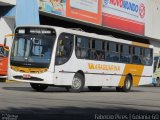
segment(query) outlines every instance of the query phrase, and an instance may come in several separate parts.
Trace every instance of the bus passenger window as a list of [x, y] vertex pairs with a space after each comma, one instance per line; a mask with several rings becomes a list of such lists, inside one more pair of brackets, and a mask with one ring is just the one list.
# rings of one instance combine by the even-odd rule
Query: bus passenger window
[[57, 45], [56, 56], [56, 65], [60, 65], [63, 64], [69, 60], [71, 56], [73, 48], [73, 35], [68, 34], [66, 33], [62, 33], [59, 37]]
[[90, 42], [89, 38], [85, 37], [81, 37], [83, 36], [79, 37], [80, 36], [77, 37], [76, 38], [76, 52], [75, 50], [77, 58], [84, 59], [89, 59], [90, 57]]
[[138, 64], [142, 64], [142, 62], [140, 58], [140, 47], [133, 47], [133, 54], [132, 59], [132, 63]]
[[104, 52], [102, 51], [98, 51], [97, 49], [94, 53], [96, 61], [97, 60], [104, 60]]
[[144, 51], [143, 61], [144, 65], [150, 65], [148, 66], [152, 65], [153, 60], [152, 55], [152, 50], [147, 48], [145, 48]]
[[131, 61], [130, 48], [130, 46], [126, 45], [121, 45], [121, 49], [120, 62], [125, 63], [130, 63]]
[[112, 62], [119, 62], [120, 55], [119, 54], [119, 44], [118, 43], [110, 42], [109, 43], [109, 51], [106, 56], [106, 60]]
[[104, 51], [105, 47], [103, 41], [101, 40], [92, 40], [95, 41], [95, 46], [94, 59], [99, 60], [104, 60], [105, 52]]

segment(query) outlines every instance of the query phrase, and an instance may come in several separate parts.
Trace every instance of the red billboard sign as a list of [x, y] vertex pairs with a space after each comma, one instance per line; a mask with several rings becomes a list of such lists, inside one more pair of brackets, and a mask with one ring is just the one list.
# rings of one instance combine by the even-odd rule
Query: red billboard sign
[[132, 33], [144, 35], [145, 23], [144, 24], [145, 12], [145, 7], [144, 0], [109, 0], [103, 0], [103, 7], [102, 22], [102, 26], [104, 26], [121, 30]]
[[145, 0], [40, 0], [40, 10], [59, 15], [65, 17], [71, 18], [82, 21], [106, 27], [117, 29], [119, 30], [137, 34], [144, 35], [145, 29], [145, 19], [146, 11]]

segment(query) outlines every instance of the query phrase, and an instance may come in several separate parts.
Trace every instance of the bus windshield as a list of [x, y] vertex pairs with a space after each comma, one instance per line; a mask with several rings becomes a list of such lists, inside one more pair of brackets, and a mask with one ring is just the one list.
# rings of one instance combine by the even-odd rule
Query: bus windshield
[[13, 43], [11, 55], [11, 65], [17, 66], [32, 67], [44, 68], [49, 67], [49, 63], [50, 65], [52, 51], [56, 36], [55, 34], [49, 35], [40, 34], [34, 35], [28, 34], [26, 35], [19, 35], [15, 36], [14, 42]]
[[0, 46], [0, 57], [8, 57], [9, 51], [9, 49], [6, 49], [5, 47], [5, 50], [3, 46]]

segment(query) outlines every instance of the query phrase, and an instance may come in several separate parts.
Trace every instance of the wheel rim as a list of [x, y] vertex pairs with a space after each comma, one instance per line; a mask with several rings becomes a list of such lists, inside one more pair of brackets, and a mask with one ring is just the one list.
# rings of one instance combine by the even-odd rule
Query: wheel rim
[[72, 88], [75, 89], [79, 89], [80, 88], [82, 83], [81, 84], [81, 79], [79, 78], [74, 78], [73, 81]]
[[126, 88], [129, 89], [131, 85], [131, 83], [129, 79], [126, 81]]

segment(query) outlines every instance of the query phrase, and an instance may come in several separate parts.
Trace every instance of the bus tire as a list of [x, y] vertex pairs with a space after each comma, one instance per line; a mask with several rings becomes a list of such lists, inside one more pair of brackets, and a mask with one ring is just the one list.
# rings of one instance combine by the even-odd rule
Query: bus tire
[[83, 75], [79, 73], [76, 73], [74, 76], [72, 83], [72, 85], [68, 87], [66, 87], [67, 91], [77, 93], [81, 92], [84, 86], [84, 84], [85, 84]]
[[93, 92], [100, 92], [102, 88], [102, 86], [88, 86], [88, 89]]
[[48, 88], [48, 85], [44, 84], [31, 83], [30, 82], [31, 87], [35, 90], [39, 92], [41, 92]]
[[125, 92], [129, 92], [131, 90], [132, 84], [132, 78], [128, 75], [127, 74], [124, 84], [124, 86], [122, 87], [122, 91]]

